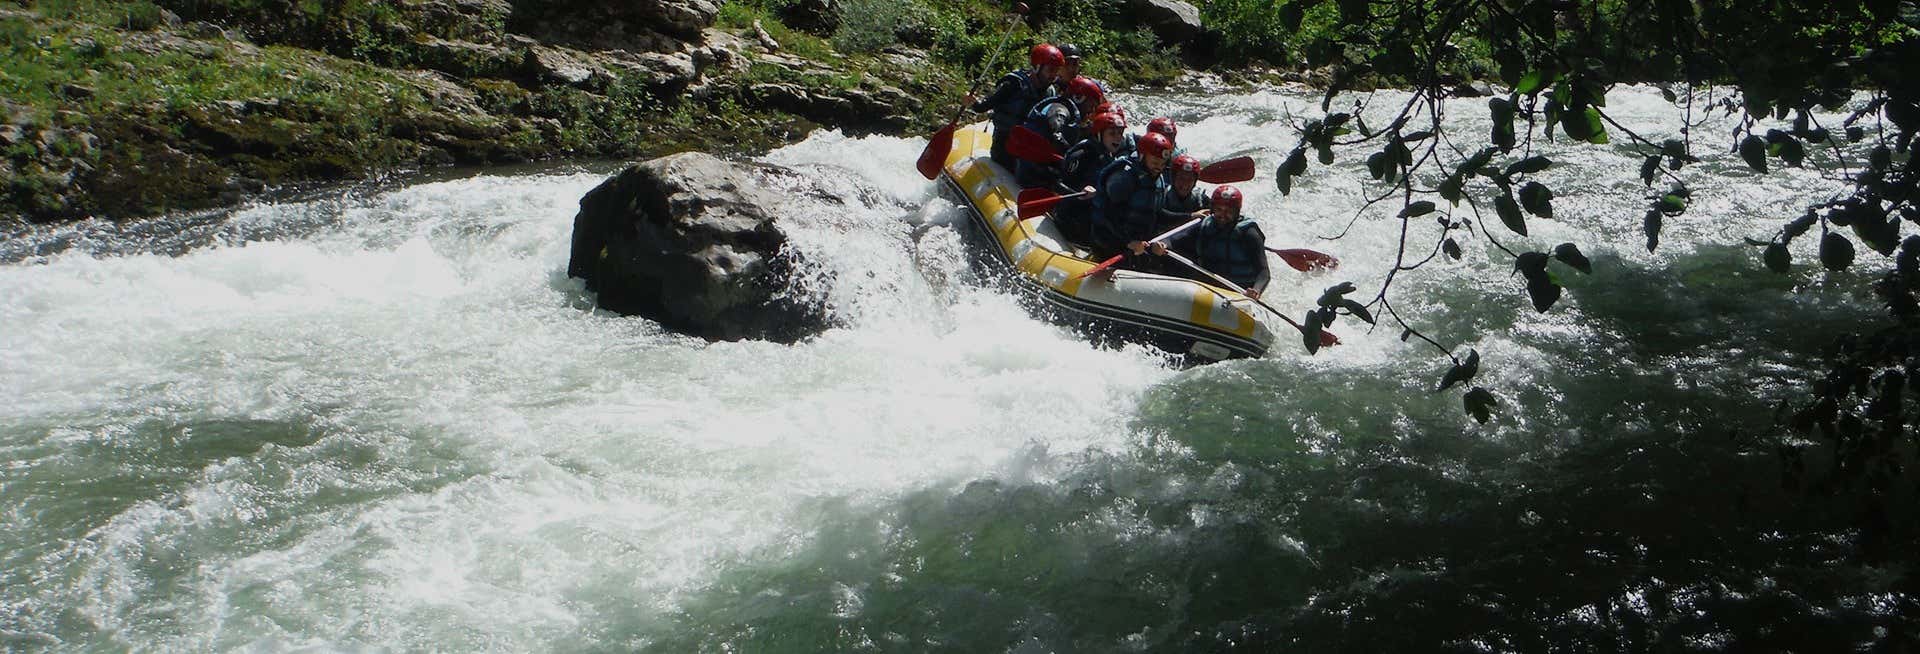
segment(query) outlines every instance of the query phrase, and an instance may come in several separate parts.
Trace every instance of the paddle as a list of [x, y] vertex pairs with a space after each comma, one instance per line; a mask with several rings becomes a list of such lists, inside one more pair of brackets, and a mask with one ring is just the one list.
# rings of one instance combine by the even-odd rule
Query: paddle
[[[1191, 220], [1152, 238], [1147, 240], [1148, 243], [1161, 242], [1178, 235], [1205, 220], [1205, 216]], [[1103, 272], [1122, 261], [1126, 255], [1124, 251], [1105, 260], [1091, 269], [1076, 276], [1075, 279], [1083, 278]]]
[[1211, 184], [1219, 184], [1243, 182], [1253, 179], [1256, 175], [1256, 167], [1253, 158], [1249, 156], [1242, 156], [1213, 163], [1203, 168], [1198, 175], [1198, 180]]
[[1048, 212], [1055, 206], [1062, 201], [1069, 198], [1079, 197], [1089, 194], [1085, 191], [1064, 195], [1060, 195], [1041, 188], [1022, 189], [1017, 198], [1017, 217], [1022, 220]]
[[[925, 179], [932, 180], [937, 178], [952, 150], [953, 144], [953, 135], [957, 127], [957, 122], [969, 108], [963, 104], [946, 124], [929, 137], [929, 142], [916, 163], [917, 170]], [[1010, 22], [998, 46], [980, 75], [973, 80], [966, 95], [973, 95], [980, 83], [992, 70], [1019, 21], [1015, 20]], [[1014, 9], [1014, 16], [1025, 14], [1028, 9], [1026, 3], [1017, 3]]]
[[1020, 159], [1043, 165], [1051, 165], [1062, 161], [1064, 157], [1047, 137], [1025, 126], [1015, 126], [1010, 133], [1006, 145], [1007, 151]]
[[[1210, 278], [1224, 286], [1243, 295], [1247, 294], [1247, 289], [1198, 265], [1185, 257], [1169, 249], [1165, 255]], [[1306, 333], [1306, 328], [1285, 314], [1256, 298], [1249, 299], [1278, 317], [1304, 334]], [[1332, 333], [1323, 329], [1320, 333], [1319, 339], [1321, 347], [1328, 347], [1340, 344], [1340, 340]]]
[[1321, 269], [1334, 269], [1339, 267], [1339, 261], [1331, 255], [1313, 250], [1301, 248], [1288, 249], [1266, 248], [1279, 256], [1290, 266], [1299, 271], [1308, 272]]

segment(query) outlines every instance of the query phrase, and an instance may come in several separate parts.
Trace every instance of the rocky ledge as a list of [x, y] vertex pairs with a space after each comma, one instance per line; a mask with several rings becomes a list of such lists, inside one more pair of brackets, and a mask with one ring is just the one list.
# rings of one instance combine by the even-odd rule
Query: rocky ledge
[[633, 165], [582, 197], [574, 228], [568, 275], [584, 279], [602, 309], [650, 318], [673, 330], [714, 340], [758, 339], [789, 343], [815, 334], [832, 324], [823, 297], [797, 289], [796, 277], [805, 265], [804, 256], [790, 245], [776, 209], [799, 194], [838, 201], [803, 174], [773, 165], [731, 163], [705, 153], [682, 153]]

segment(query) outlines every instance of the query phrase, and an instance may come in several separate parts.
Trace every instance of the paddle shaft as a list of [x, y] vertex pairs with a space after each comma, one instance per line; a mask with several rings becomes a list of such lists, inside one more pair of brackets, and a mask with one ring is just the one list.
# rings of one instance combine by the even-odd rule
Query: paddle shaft
[[[1148, 243], [1161, 242], [1191, 228], [1207, 218], [1202, 217], [1193, 219], [1152, 238], [1145, 241]], [[1122, 253], [1111, 257], [1078, 276], [1082, 278], [1110, 268], [1123, 260], [1127, 253]], [[1174, 253], [1169, 251], [1170, 255]]]
[[[970, 84], [967, 95], [974, 95], [978, 90], [980, 83], [990, 74], [998, 60], [1018, 23], [1017, 17], [1021, 14], [1017, 12], [1011, 16], [1016, 20], [1010, 21], [1003, 34], [1002, 39], [990, 57], [986, 65]], [[947, 124], [954, 124], [963, 116], [970, 107], [964, 102]]]
[[[1245, 296], [1247, 289], [1199, 265], [1174, 251], [1168, 250], [1165, 255], [1210, 278], [1228, 288]], [[1305, 328], [1293, 319], [1259, 299], [1249, 297], [1248, 299], [1261, 306], [1301, 332], [1305, 333]]]

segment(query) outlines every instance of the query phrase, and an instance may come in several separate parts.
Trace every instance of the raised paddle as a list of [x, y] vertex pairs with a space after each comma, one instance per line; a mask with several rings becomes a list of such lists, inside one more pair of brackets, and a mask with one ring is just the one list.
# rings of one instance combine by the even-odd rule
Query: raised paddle
[[1066, 199], [1088, 195], [1085, 191], [1064, 195], [1057, 194], [1042, 188], [1023, 189], [1017, 196], [1017, 217], [1022, 220], [1048, 212], [1059, 203]]
[[[1149, 243], [1163, 242], [1167, 239], [1174, 237], [1207, 219], [1200, 216], [1145, 241]], [[1113, 256], [1096, 265], [1095, 267], [1075, 276], [1075, 280], [1100, 273], [1116, 265], [1123, 260], [1126, 255], [1124, 252]]]
[[[953, 144], [953, 135], [957, 127], [957, 122], [969, 108], [963, 104], [946, 124], [929, 137], [929, 142], [916, 163], [917, 170], [925, 179], [932, 180], [937, 178], [952, 150]], [[966, 95], [973, 95], [980, 83], [992, 70], [1018, 22], [1014, 19], [1009, 24], [999, 44], [980, 75], [973, 80]], [[1017, 3], [1014, 8], [1014, 17], [1025, 14], [1028, 9], [1026, 3]]]
[[1288, 249], [1266, 248], [1279, 256], [1290, 266], [1299, 271], [1308, 272], [1321, 269], [1334, 269], [1339, 267], [1339, 261], [1331, 255], [1313, 250], [1301, 248]]
[[1202, 168], [1198, 175], [1199, 181], [1211, 184], [1219, 184], [1243, 182], [1253, 179], [1256, 175], [1256, 167], [1253, 158], [1249, 156], [1242, 156], [1213, 163]]
[[[1224, 286], [1243, 295], [1247, 294], [1247, 289], [1229, 280], [1202, 267], [1183, 256], [1168, 249], [1165, 255], [1210, 278]], [[1256, 298], [1247, 298], [1277, 316], [1304, 334], [1306, 333], [1306, 328], [1285, 314]], [[1340, 340], [1332, 333], [1324, 329], [1320, 331], [1319, 342], [1321, 347], [1328, 347], [1340, 344]]]
[[1047, 137], [1025, 126], [1015, 126], [1009, 134], [1006, 144], [1007, 151], [1022, 160], [1044, 165], [1051, 165], [1062, 161], [1064, 157]]

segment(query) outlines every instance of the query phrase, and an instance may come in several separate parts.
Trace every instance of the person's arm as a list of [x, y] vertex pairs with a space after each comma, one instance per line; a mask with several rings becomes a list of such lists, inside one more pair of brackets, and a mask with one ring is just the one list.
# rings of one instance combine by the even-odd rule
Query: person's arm
[[1247, 246], [1253, 248], [1258, 272], [1252, 283], [1246, 287], [1253, 292], [1250, 296], [1258, 300], [1258, 295], [1263, 293], [1270, 281], [1270, 268], [1266, 251], [1264, 245], [1264, 235], [1257, 225], [1250, 229], [1244, 237]]
[[990, 95], [977, 101], [971, 106], [971, 110], [977, 113], [989, 111], [1009, 98], [1018, 91], [1017, 87], [1019, 82], [1017, 77], [1009, 75], [1001, 80]]

